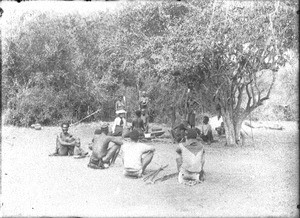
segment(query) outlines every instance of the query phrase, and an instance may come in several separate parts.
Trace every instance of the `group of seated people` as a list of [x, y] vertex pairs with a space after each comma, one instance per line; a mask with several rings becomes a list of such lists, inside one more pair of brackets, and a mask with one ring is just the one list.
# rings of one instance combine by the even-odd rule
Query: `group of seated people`
[[192, 129], [194, 129], [196, 132], [198, 137], [204, 142], [208, 144], [210, 144], [215, 141], [213, 138], [212, 129], [211, 125], [209, 123], [209, 118], [206, 116], [204, 116], [203, 123], [200, 129], [193, 126], [189, 127], [189, 122], [184, 120], [182, 123], [174, 127], [171, 131], [172, 136], [175, 142], [180, 143], [178, 142], [183, 142], [185, 139], [185, 135], [187, 134], [187, 130]]
[[[126, 140], [122, 137], [117, 137], [109, 133], [108, 124], [102, 124], [100, 128], [95, 130], [92, 142], [89, 147], [92, 151], [88, 165], [88, 167], [95, 169], [106, 169], [113, 165], [121, 149], [122, 151], [123, 171], [123, 175], [127, 177], [132, 177], [139, 178], [143, 176], [146, 168], [151, 162], [155, 152], [155, 148], [139, 141], [140, 137], [144, 130], [142, 124], [144, 123], [139, 119], [140, 112], [137, 112], [137, 118], [133, 121], [129, 136], [130, 140]], [[203, 144], [197, 138], [197, 133], [195, 129], [187, 129], [186, 131], [185, 140], [179, 143], [177, 150], [177, 156], [176, 160], [178, 172], [178, 181], [181, 183], [191, 183], [195, 184], [204, 180], [204, 173], [203, 169], [204, 163], [204, 157], [205, 153]], [[83, 150], [80, 146], [80, 140], [68, 133], [69, 124], [64, 122], [61, 126], [63, 131], [57, 135], [55, 156], [77, 155], [81, 156], [85, 156], [89, 153]]]

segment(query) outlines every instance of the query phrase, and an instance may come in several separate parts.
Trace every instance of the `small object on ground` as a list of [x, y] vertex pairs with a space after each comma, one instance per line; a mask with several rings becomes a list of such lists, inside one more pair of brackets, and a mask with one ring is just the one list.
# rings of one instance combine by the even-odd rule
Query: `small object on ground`
[[162, 182], [175, 177], [178, 176], [178, 172], [170, 174], [169, 174], [161, 177], [155, 180], [154, 182], [161, 181]]
[[73, 157], [76, 159], [80, 159], [85, 158], [90, 156], [87, 154], [83, 154], [85, 155], [77, 155]]
[[30, 127], [36, 130], [41, 130], [42, 128], [41, 124], [37, 123], [36, 124], [32, 124]]
[[151, 132], [150, 135], [153, 136], [157, 137], [162, 135], [166, 132], [164, 131], [158, 131], [154, 132]]
[[152, 130], [151, 128], [152, 132], [157, 132], [162, 131], [162, 128], [152, 128]]

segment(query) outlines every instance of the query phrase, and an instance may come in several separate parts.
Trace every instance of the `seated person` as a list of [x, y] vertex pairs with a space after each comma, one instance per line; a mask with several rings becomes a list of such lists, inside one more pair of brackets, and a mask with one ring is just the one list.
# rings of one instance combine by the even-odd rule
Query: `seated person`
[[222, 121], [220, 126], [215, 128], [215, 129], [217, 132], [219, 136], [220, 136], [225, 134], [224, 121], [223, 123]]
[[123, 173], [125, 176], [138, 178], [141, 177], [144, 172], [146, 168], [150, 163], [154, 155], [155, 148], [151, 146], [149, 146], [143, 143], [139, 143], [138, 141], [139, 137], [139, 133], [137, 130], [133, 130], [130, 135], [131, 142], [127, 142], [122, 145], [123, 157], [124, 170]]
[[184, 120], [182, 123], [174, 127], [171, 131], [172, 136], [175, 142], [180, 143], [178, 142], [185, 141], [186, 130], [188, 129], [188, 122]]
[[[103, 169], [108, 167], [113, 164], [120, 150], [120, 148], [123, 143], [122, 141], [112, 136], [107, 136], [108, 132], [108, 126], [104, 124], [105, 125], [102, 125], [100, 130], [96, 130], [91, 148], [92, 148], [92, 153], [88, 167], [95, 169]], [[109, 148], [109, 146], [108, 148], [110, 142], [114, 143], [114, 145]]]
[[112, 128], [112, 135], [115, 136], [122, 136], [123, 130], [123, 128], [126, 128], [127, 124], [127, 122], [125, 118], [125, 115], [126, 111], [124, 110], [120, 110], [116, 112], [117, 114], [117, 116], [114, 121]]
[[182, 183], [192, 185], [204, 180], [204, 172], [203, 168], [205, 161], [205, 154], [204, 147], [201, 142], [196, 139], [197, 133], [195, 129], [188, 129], [187, 132], [187, 138], [186, 142], [180, 144], [176, 151], [178, 155], [176, 162], [177, 162], [178, 178], [179, 183]]
[[208, 142], [209, 144], [214, 141], [213, 138], [212, 132], [212, 128], [210, 124], [209, 123], [209, 119], [206, 115], [205, 117], [204, 115], [203, 124], [201, 127], [201, 136], [200, 134], [201, 139], [205, 142]]
[[[85, 156], [89, 153], [87, 152], [85, 152], [80, 146], [80, 139], [78, 138], [76, 138], [68, 132], [69, 127], [69, 123], [67, 122], [65, 122], [61, 124], [62, 132], [57, 135], [56, 142], [56, 151], [52, 154], [49, 156], [71, 156], [75, 154], [76, 155]], [[74, 151], [75, 149], [75, 153]]]

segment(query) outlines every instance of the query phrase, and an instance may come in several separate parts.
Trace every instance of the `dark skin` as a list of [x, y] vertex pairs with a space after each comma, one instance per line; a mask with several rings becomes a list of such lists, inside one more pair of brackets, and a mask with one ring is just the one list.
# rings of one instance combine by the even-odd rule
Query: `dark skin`
[[[104, 162], [109, 162], [109, 161], [113, 156], [118, 149], [120, 149], [120, 147], [123, 143], [122, 141], [116, 138], [111, 136], [107, 136], [107, 134], [103, 132], [101, 134], [97, 135], [94, 136], [92, 148], [92, 156], [97, 158], [98, 159], [103, 161]], [[112, 146], [109, 150], [108, 147], [110, 142], [112, 142], [116, 145]]]
[[68, 132], [69, 127], [67, 126], [69, 125], [62, 125], [62, 132], [64, 137], [65, 135], [66, 139], [67, 140], [62, 140], [61, 137], [57, 137], [58, 142], [62, 145], [65, 146], [75, 146], [76, 142], [74, 138], [74, 140], [71, 140], [72, 138]]

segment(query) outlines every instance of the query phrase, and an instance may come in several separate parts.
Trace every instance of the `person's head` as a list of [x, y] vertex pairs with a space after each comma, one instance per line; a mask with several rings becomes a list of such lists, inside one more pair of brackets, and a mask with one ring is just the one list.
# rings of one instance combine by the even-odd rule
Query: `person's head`
[[185, 125], [182, 123], [181, 123], [178, 128], [179, 130], [184, 131], [187, 129]]
[[203, 121], [204, 124], [208, 124], [209, 120], [208, 116], [204, 116]]
[[146, 91], [143, 91], [142, 94], [143, 97], [147, 96], [146, 95]]
[[141, 117], [141, 111], [139, 110], [138, 109], [135, 113], [138, 118]]
[[118, 98], [119, 101], [122, 101], [123, 97], [122, 95], [119, 95]]
[[69, 126], [69, 122], [64, 122], [61, 124], [62, 132], [66, 134], [68, 132]]
[[132, 141], [137, 142], [139, 138], [139, 132], [137, 130], [133, 130], [130, 134], [130, 138]]
[[194, 129], [188, 129], [187, 132], [187, 136], [186, 134], [187, 138], [188, 139], [196, 139], [197, 137], [197, 131]]

